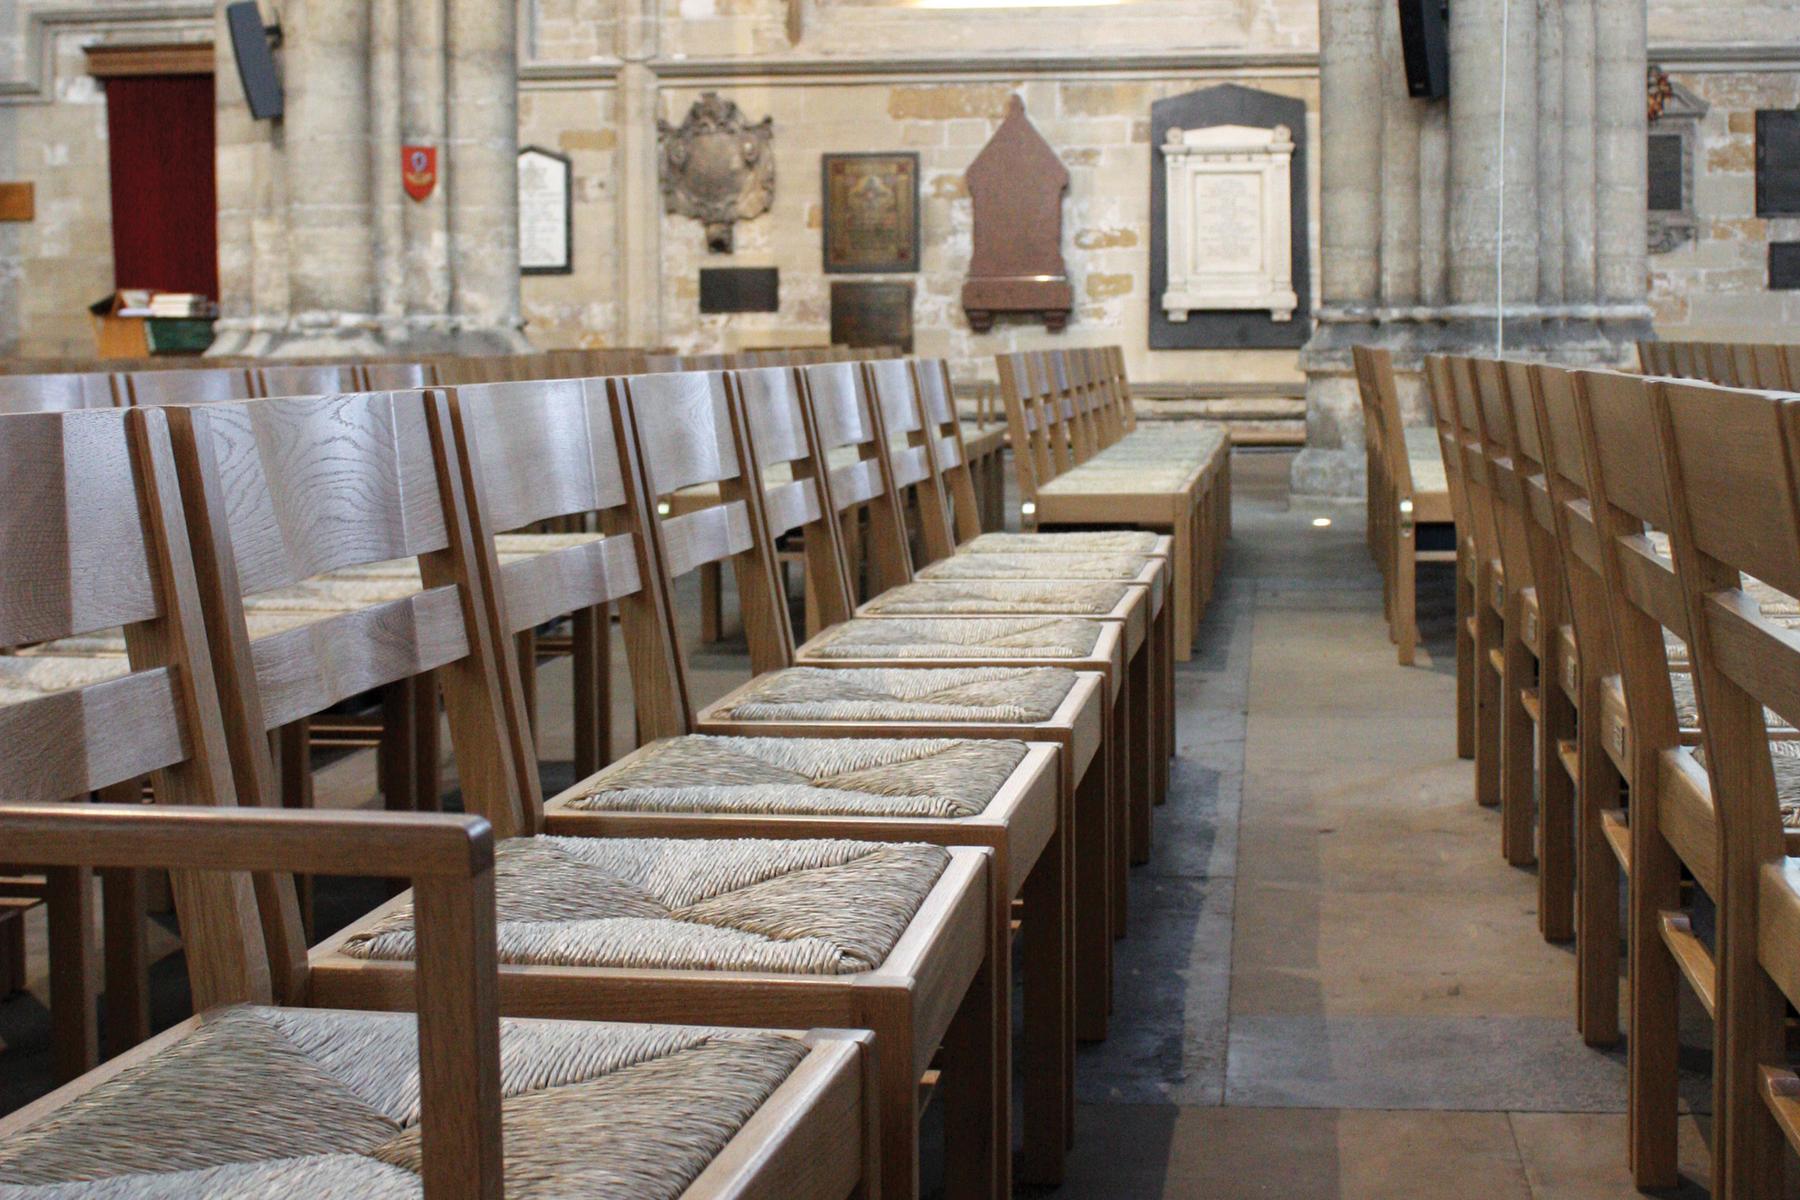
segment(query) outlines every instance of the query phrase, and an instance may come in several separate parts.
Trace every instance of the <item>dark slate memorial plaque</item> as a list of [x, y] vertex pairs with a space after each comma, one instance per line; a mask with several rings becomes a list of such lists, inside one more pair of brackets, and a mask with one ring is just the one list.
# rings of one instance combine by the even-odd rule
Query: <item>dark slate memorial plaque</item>
[[830, 286], [830, 326], [832, 343], [854, 347], [893, 346], [911, 354], [913, 347], [913, 327], [912, 316], [913, 286], [909, 283], [835, 281]]
[[[1249, 348], [1286, 348], [1303, 346], [1311, 334], [1309, 228], [1307, 204], [1308, 154], [1305, 102], [1227, 83], [1155, 102], [1151, 110], [1151, 204], [1149, 318], [1150, 349]], [[1170, 321], [1160, 301], [1168, 287], [1168, 212], [1165, 158], [1155, 149], [1166, 143], [1170, 129], [1193, 130], [1222, 125], [1270, 129], [1285, 125], [1294, 143], [1290, 165], [1291, 286], [1298, 302], [1290, 319], [1275, 321], [1267, 310], [1191, 310], [1185, 322]]]
[[1768, 270], [1767, 285], [1770, 290], [1800, 290], [1800, 242], [1771, 242], [1768, 248]]
[[700, 273], [700, 311], [704, 313], [775, 312], [779, 310], [778, 268], [701, 268]]

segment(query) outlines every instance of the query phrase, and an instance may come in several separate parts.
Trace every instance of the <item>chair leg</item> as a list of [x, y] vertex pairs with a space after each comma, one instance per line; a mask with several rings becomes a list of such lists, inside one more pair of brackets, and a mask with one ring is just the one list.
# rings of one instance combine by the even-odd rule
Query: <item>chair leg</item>
[[[1008, 1011], [1010, 1003], [1010, 919], [994, 933], [986, 960], [979, 968], [944, 1036], [944, 1068], [940, 1084], [944, 1096], [946, 1197], [952, 1198], [1009, 1197], [1011, 1193], [1011, 1116], [1010, 1045]], [[1002, 896], [1007, 892], [1005, 881], [995, 880], [991, 883]]]
[[1524, 693], [1535, 681], [1534, 657], [1516, 632], [1522, 622], [1516, 619], [1505, 622], [1507, 633], [1501, 689], [1503, 705], [1501, 739], [1502, 852], [1511, 866], [1530, 866], [1535, 860], [1533, 833], [1535, 815], [1535, 725], [1524, 703]]
[[412, 757], [417, 779], [415, 794], [421, 811], [442, 812], [442, 786], [440, 760], [440, 710], [438, 681], [434, 671], [415, 676], [412, 682], [415, 695], [413, 707], [415, 744]]
[[17, 909], [0, 910], [0, 999], [24, 989], [27, 982], [27, 970], [23, 913]]
[[1619, 979], [1620, 957], [1619, 888], [1621, 876], [1619, 862], [1601, 829], [1601, 811], [1619, 806], [1622, 780], [1598, 742], [1598, 736], [1584, 730], [1579, 736], [1582, 770], [1575, 789], [1581, 812], [1577, 833], [1580, 855], [1578, 864], [1577, 987], [1579, 1029], [1587, 1045], [1604, 1048], [1616, 1045], [1621, 1035], [1619, 1019]]
[[1141, 864], [1149, 862], [1152, 846], [1152, 806], [1155, 800], [1154, 765], [1160, 740], [1156, 727], [1162, 716], [1152, 703], [1151, 646], [1147, 640], [1127, 666], [1125, 686], [1131, 713], [1131, 737], [1126, 754], [1128, 769], [1127, 784], [1131, 798], [1130, 847], [1132, 864]]
[[719, 641], [722, 635], [722, 568], [717, 562], [704, 565], [700, 570], [701, 602], [701, 618], [700, 639], [702, 643], [710, 645]]
[[378, 776], [386, 810], [401, 812], [416, 812], [421, 806], [417, 792], [418, 772], [414, 757], [417, 741], [415, 722], [421, 718], [415, 703], [416, 695], [411, 678], [406, 678], [387, 685], [382, 689], [382, 722], [378, 752]]
[[68, 1082], [97, 1065], [99, 1048], [94, 1009], [94, 946], [92, 912], [92, 871], [84, 867], [53, 867], [46, 870], [50, 970], [49, 983], [53, 1054], [57, 1082]]
[[1483, 807], [1497, 807], [1501, 798], [1503, 680], [1488, 651], [1502, 643], [1500, 618], [1478, 594], [1475, 646], [1477, 690], [1475, 710], [1476, 730], [1475, 761], [1476, 799]]
[[1075, 959], [1077, 1036], [1084, 1041], [1104, 1041], [1111, 1007], [1111, 972], [1112, 928], [1109, 913], [1109, 793], [1110, 737], [1096, 755], [1076, 787], [1073, 838], [1074, 845], [1076, 950]]
[[108, 1056], [116, 1055], [144, 1041], [151, 1034], [147, 975], [149, 963], [146, 932], [145, 871], [136, 869], [105, 869], [99, 872], [102, 878], [105, 997], [105, 1043]]
[[[1131, 769], [1128, 760], [1133, 735], [1129, 688], [1121, 686], [1117, 700], [1112, 706], [1110, 731], [1112, 796], [1109, 808], [1110, 913], [1114, 939], [1124, 938], [1127, 930], [1127, 899], [1129, 868], [1134, 826], [1139, 820], [1136, 808], [1139, 798], [1130, 788]], [[1148, 816], [1147, 804], [1142, 820], [1147, 832]]]
[[1575, 814], [1575, 781], [1564, 766], [1559, 746], [1575, 735], [1574, 707], [1552, 671], [1539, 670], [1541, 726], [1539, 731], [1537, 765], [1539, 785], [1539, 914], [1541, 931], [1548, 942], [1566, 942], [1574, 936]]
[[1456, 743], [1458, 758], [1471, 759], [1475, 756], [1475, 653], [1474, 638], [1468, 626], [1474, 610], [1472, 600], [1473, 590], [1460, 560], [1456, 568], [1455, 604], [1456, 614]]
[[572, 646], [574, 742], [573, 751], [575, 777], [583, 780], [605, 766], [610, 694], [610, 680], [600, 667], [601, 644], [606, 635], [607, 612], [604, 606], [580, 609], [572, 616]]
[[1073, 1077], [1074, 1034], [1069, 1002], [1071, 962], [1069, 952], [1069, 841], [1060, 827], [1025, 880], [1023, 891], [1024, 920], [1021, 932], [1021, 957], [1024, 974], [1023, 1043], [1021, 1058], [1024, 1142], [1018, 1170], [1020, 1181], [1036, 1186], [1057, 1186], [1063, 1181], [1065, 1151], [1074, 1120]]
[[1417, 641], [1417, 609], [1415, 543], [1412, 535], [1404, 533], [1398, 537], [1395, 556], [1396, 579], [1393, 604], [1395, 644], [1398, 664], [1404, 666], [1413, 666]]
[[1677, 1146], [1678, 1090], [1678, 995], [1684, 981], [1660, 932], [1661, 914], [1680, 907], [1679, 862], [1658, 830], [1643, 827], [1650, 824], [1648, 812], [1634, 811], [1629, 941], [1631, 999], [1628, 1080], [1630, 1158], [1633, 1180], [1639, 1189], [1672, 1188], [1678, 1181]]
[[1166, 602], [1173, 610], [1175, 655], [1179, 661], [1189, 661], [1193, 654], [1197, 624], [1194, 608], [1196, 593], [1192, 510], [1184, 506], [1177, 514], [1172, 542], [1174, 557], [1174, 596]]

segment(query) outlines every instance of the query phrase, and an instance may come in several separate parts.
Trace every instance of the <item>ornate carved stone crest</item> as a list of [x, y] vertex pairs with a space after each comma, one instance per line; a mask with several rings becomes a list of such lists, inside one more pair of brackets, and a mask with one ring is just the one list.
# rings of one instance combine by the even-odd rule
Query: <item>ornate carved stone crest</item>
[[708, 91], [693, 105], [678, 128], [658, 119], [662, 188], [666, 211], [694, 218], [704, 223], [709, 250], [726, 254], [732, 251], [734, 222], [758, 217], [771, 206], [775, 182], [772, 149], [773, 120], [770, 116], [753, 125], [748, 123], [737, 104]]

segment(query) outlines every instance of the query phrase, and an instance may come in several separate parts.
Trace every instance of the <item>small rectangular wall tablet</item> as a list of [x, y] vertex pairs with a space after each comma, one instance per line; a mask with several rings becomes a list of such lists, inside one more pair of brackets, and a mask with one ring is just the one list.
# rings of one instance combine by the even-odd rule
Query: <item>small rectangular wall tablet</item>
[[779, 270], [773, 267], [755, 268], [700, 268], [699, 308], [702, 313], [779, 312]]

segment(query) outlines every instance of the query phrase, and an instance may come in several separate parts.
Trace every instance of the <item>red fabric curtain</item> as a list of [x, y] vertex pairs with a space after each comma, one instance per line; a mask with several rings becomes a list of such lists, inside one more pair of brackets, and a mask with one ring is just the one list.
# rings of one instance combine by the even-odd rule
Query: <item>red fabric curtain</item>
[[217, 299], [218, 286], [215, 176], [214, 86], [210, 74], [110, 78], [106, 83], [115, 286], [198, 293]]

